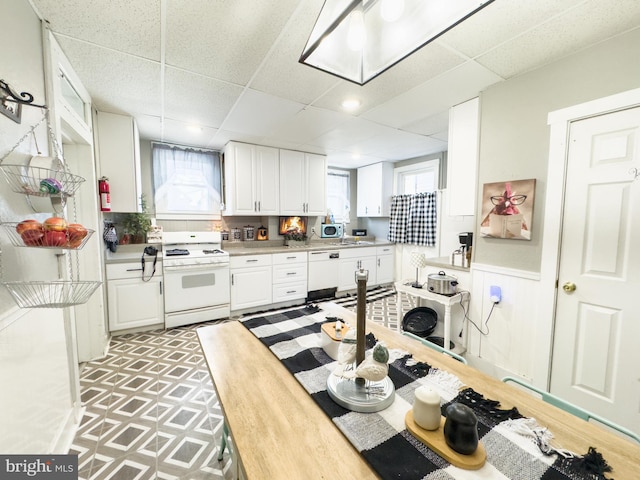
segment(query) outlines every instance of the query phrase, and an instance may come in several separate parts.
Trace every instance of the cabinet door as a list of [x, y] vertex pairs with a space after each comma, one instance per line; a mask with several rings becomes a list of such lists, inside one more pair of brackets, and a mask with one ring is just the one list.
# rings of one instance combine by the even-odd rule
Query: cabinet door
[[255, 212], [256, 198], [254, 193], [255, 189], [254, 150], [254, 146], [240, 143], [233, 143], [229, 145], [227, 156], [227, 161], [231, 163], [227, 171], [230, 178], [230, 182], [229, 186], [233, 191], [227, 192], [231, 197], [231, 205], [229, 205], [232, 214], [238, 214], [253, 215]]
[[394, 279], [394, 257], [391, 253], [391, 255], [381, 255], [377, 257], [376, 274], [376, 282], [378, 285], [390, 283], [393, 283]]
[[357, 183], [358, 187], [357, 198], [357, 217], [388, 217], [390, 214], [390, 204], [393, 185], [393, 164], [389, 162], [382, 162], [375, 164], [359, 168], [357, 175]]
[[326, 214], [326, 184], [327, 172], [326, 157], [321, 155], [309, 154], [305, 154], [306, 162], [306, 190], [307, 196], [306, 200], [305, 215], [311, 215], [322, 216]]
[[110, 331], [147, 326], [164, 323], [164, 308], [162, 290], [162, 282], [160, 278], [155, 278], [143, 283], [138, 277], [134, 279], [113, 280], [108, 282], [108, 306]]
[[231, 298], [230, 307], [232, 311], [257, 306], [266, 305], [272, 303], [272, 270], [270, 266], [268, 267], [261, 267], [238, 269], [231, 269]]
[[479, 137], [479, 99], [475, 98], [451, 108], [450, 115], [447, 168], [448, 176], [447, 186], [448, 208], [450, 216], [470, 216], [476, 214], [476, 176], [478, 159]]
[[305, 206], [305, 190], [306, 186], [305, 169], [305, 154], [301, 152], [286, 150], [280, 150], [280, 213], [283, 215], [299, 215], [304, 214]]
[[376, 256], [371, 257], [340, 259], [339, 272], [339, 280], [338, 291], [352, 290], [357, 289], [357, 285], [356, 281], [355, 272], [361, 268], [368, 271], [368, 275], [367, 286], [374, 285], [376, 284]]
[[279, 149], [260, 146], [255, 146], [256, 166], [256, 182], [257, 186], [256, 197], [258, 202], [257, 214], [266, 215], [278, 215], [279, 211]]
[[97, 126], [96, 131], [98, 156], [100, 168], [100, 176], [108, 177], [110, 185], [111, 212], [136, 212], [141, 210], [140, 202], [141, 188], [139, 142], [137, 128], [132, 117], [104, 112], [96, 112], [96, 119]]

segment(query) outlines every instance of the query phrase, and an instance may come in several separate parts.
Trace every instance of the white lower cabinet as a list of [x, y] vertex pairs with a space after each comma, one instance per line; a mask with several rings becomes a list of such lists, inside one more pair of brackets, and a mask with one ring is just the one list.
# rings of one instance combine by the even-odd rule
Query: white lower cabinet
[[340, 250], [339, 273], [339, 280], [338, 291], [352, 290], [357, 288], [355, 277], [355, 272], [361, 268], [368, 271], [368, 275], [367, 286], [377, 285], [376, 277], [377, 273], [376, 260], [376, 247], [365, 247], [363, 248], [351, 248]]
[[394, 282], [394, 256], [395, 246], [391, 245], [383, 246], [377, 247], [376, 274], [376, 282], [378, 285], [382, 285]]
[[262, 255], [232, 256], [230, 259], [230, 269], [231, 283], [230, 307], [231, 311], [271, 304], [273, 296], [272, 287], [272, 254], [264, 254]]
[[273, 270], [272, 282], [273, 284], [273, 303], [276, 303], [307, 298], [307, 252], [287, 252], [287, 253], [272, 254]]
[[[138, 261], [134, 263], [108, 264], [106, 268], [109, 324], [109, 330], [113, 331], [150, 326], [164, 323], [164, 307], [162, 275], [154, 275], [149, 281], [143, 281], [141, 265]], [[145, 280], [151, 275], [151, 271], [145, 271]]]

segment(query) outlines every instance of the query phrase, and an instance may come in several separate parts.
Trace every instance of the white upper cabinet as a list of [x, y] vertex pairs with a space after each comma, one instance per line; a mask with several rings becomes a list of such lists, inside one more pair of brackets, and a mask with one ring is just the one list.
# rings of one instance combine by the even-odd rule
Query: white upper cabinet
[[141, 210], [140, 197], [142, 193], [140, 163], [140, 146], [138, 129], [134, 119], [128, 116], [97, 111], [95, 119], [95, 141], [99, 167], [99, 177], [108, 177], [110, 186], [111, 212], [136, 212]]
[[378, 163], [358, 168], [357, 177], [357, 217], [388, 217], [390, 214], [390, 207], [393, 184], [393, 164], [389, 162]]
[[279, 215], [279, 150], [275, 148], [234, 142], [229, 142], [225, 148], [224, 166], [225, 174], [225, 197], [226, 203], [223, 215]]
[[314, 154], [280, 149], [280, 215], [315, 215], [320, 216], [326, 214], [326, 187], [327, 165], [325, 156]]
[[476, 192], [479, 139], [479, 98], [475, 98], [450, 108], [449, 125], [447, 177], [448, 212], [450, 216], [470, 216], [476, 214]]

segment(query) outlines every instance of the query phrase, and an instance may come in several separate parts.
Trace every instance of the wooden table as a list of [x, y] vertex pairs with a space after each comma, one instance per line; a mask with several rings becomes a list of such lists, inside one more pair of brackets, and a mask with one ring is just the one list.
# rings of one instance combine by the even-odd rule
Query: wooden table
[[[215, 387], [224, 414], [242, 466], [248, 480], [287, 480], [301, 478], [355, 480], [379, 478], [361, 456], [278, 359], [248, 330], [240, 322], [233, 321], [199, 328], [197, 332]], [[458, 376], [463, 383], [490, 398], [499, 400], [504, 408], [516, 406], [523, 415], [535, 418], [541, 425], [549, 427], [555, 436], [554, 444], [581, 454], [587, 453], [589, 447], [595, 447], [613, 468], [612, 477], [620, 480], [637, 478], [640, 465], [640, 446], [617, 436], [546, 403], [515, 387], [501, 382], [383, 326], [368, 322], [367, 329], [391, 348], [398, 348], [411, 352], [416, 360], [423, 361]], [[333, 304], [322, 304], [329, 316], [339, 316], [355, 326], [355, 313]]]

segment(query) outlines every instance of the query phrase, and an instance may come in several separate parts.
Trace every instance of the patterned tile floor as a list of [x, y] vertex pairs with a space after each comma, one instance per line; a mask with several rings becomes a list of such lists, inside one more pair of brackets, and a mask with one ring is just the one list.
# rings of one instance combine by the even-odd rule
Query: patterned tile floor
[[[222, 431], [222, 413], [195, 332], [203, 324], [178, 328], [117, 336], [112, 337], [109, 353], [104, 359], [87, 363], [82, 368], [80, 381], [82, 401], [86, 411], [70, 452], [78, 454], [79, 478], [85, 480], [207, 479], [212, 480], [232, 478], [231, 462], [227, 450], [221, 463], [217, 459]], [[387, 316], [392, 329], [396, 324], [396, 295], [381, 297], [367, 304], [367, 319], [382, 323]], [[343, 299], [345, 307], [355, 310], [354, 300]], [[402, 296], [405, 310], [413, 308], [407, 296]]]

